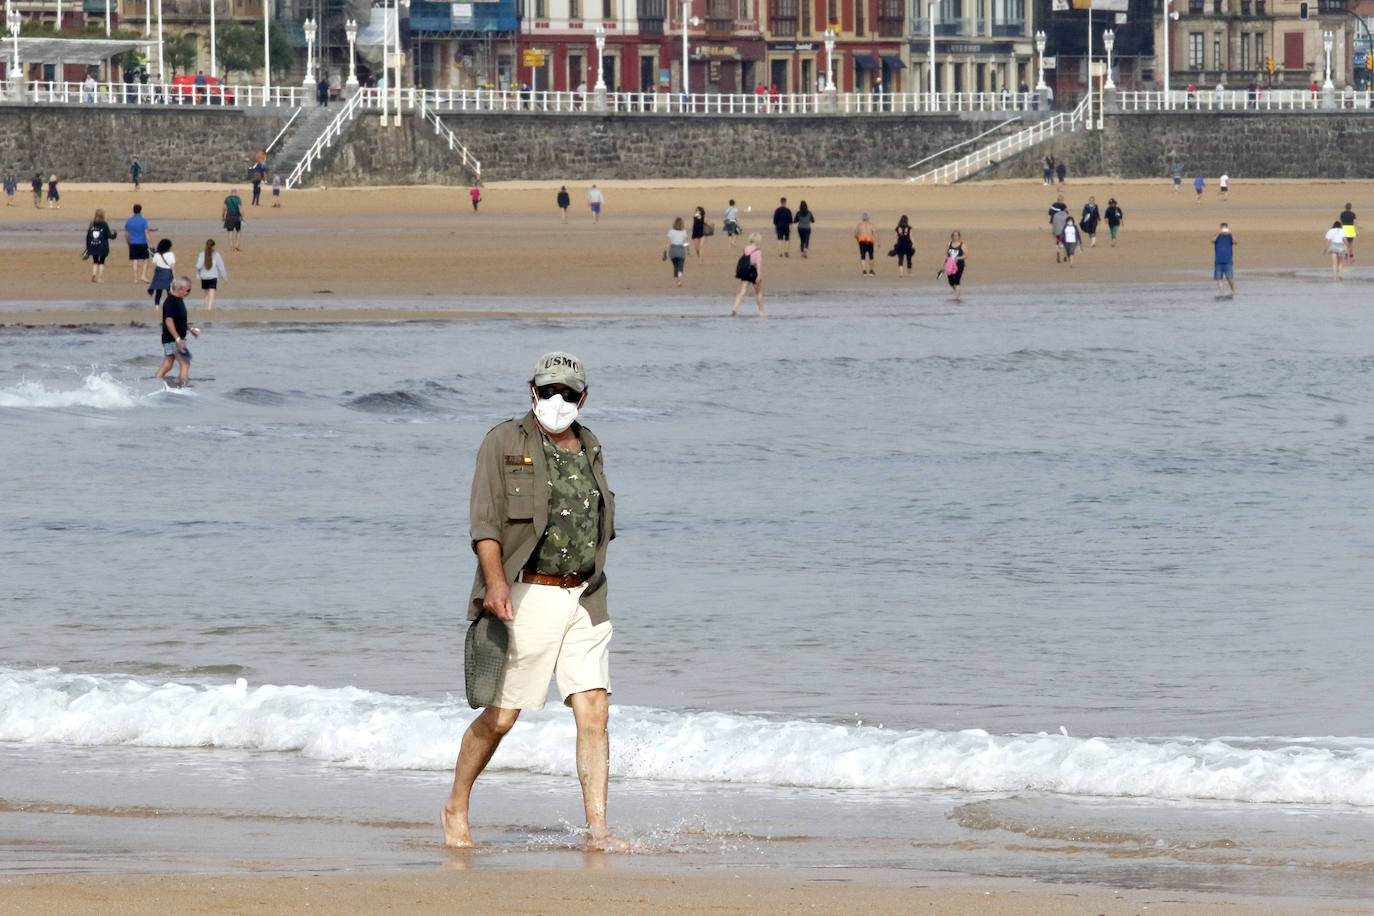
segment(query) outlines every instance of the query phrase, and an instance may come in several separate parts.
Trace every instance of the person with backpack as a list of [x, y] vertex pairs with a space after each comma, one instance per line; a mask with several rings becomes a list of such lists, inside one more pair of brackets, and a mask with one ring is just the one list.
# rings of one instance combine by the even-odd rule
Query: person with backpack
[[761, 276], [762, 250], [760, 246], [761, 235], [755, 232], [750, 234], [748, 241], [736, 265], [735, 276], [741, 283], [730, 315], [736, 317], [743, 297], [751, 285], [754, 287], [759, 317], [767, 317], [764, 309]]
[[117, 237], [117, 233], [107, 223], [103, 209], [96, 209], [86, 232], [85, 241], [85, 256], [92, 261], [91, 283], [103, 282], [103, 271], [110, 249], [109, 244], [111, 240]]
[[942, 271], [953, 293], [952, 299], [959, 302], [961, 295], [961, 283], [964, 272], [967, 253], [959, 230], [953, 230], [946, 251], [946, 257]]

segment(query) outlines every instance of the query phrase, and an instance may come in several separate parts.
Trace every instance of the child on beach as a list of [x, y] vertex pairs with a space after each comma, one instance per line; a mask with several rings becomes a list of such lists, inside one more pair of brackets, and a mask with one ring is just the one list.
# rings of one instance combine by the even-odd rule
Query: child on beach
[[272, 206], [275, 208], [280, 208], [281, 204], [280, 200], [281, 196], [282, 183], [280, 175], [274, 175], [272, 182], [272, 192], [273, 202]]
[[163, 295], [171, 291], [176, 258], [172, 250], [172, 243], [170, 239], [164, 238], [158, 242], [152, 260], [154, 271], [153, 277], [147, 291], [149, 295], [153, 295], [153, 307], [160, 307]]

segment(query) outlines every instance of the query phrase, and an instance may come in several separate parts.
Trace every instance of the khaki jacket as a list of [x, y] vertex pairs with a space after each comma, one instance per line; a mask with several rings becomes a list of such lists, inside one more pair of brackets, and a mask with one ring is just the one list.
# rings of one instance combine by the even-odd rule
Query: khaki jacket
[[[503, 566], [508, 583], [513, 583], [528, 561], [547, 527], [549, 479], [539, 428], [532, 411], [521, 418], [505, 421], [489, 431], [479, 449], [470, 497], [470, 539], [475, 554], [477, 541], [491, 539], [501, 543]], [[594, 568], [580, 599], [594, 626], [608, 620], [606, 579], [604, 571], [608, 542], [614, 538], [614, 495], [605, 481], [601, 444], [591, 432], [576, 422], [573, 427], [587, 454], [595, 481], [601, 493], [600, 521]], [[482, 614], [486, 585], [479, 565], [476, 573], [467, 615], [470, 621]]]

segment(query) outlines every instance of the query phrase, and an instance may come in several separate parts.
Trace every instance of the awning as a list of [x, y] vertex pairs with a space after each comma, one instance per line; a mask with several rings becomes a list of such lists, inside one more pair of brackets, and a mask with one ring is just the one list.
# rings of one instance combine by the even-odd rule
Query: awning
[[[75, 64], [98, 64], [111, 57], [130, 50], [141, 50], [145, 47], [157, 44], [156, 39], [134, 40], [104, 39], [74, 39], [20, 36], [18, 40], [19, 56], [22, 61], [33, 63], [54, 63], [59, 61]], [[0, 46], [9, 61], [14, 39], [7, 37], [0, 40]]]
[[859, 70], [874, 71], [879, 70], [879, 63], [870, 56], [865, 55], [854, 57], [854, 64]]
[[883, 63], [888, 69], [893, 70], [905, 69], [906, 65], [898, 55], [882, 55], [881, 58]]

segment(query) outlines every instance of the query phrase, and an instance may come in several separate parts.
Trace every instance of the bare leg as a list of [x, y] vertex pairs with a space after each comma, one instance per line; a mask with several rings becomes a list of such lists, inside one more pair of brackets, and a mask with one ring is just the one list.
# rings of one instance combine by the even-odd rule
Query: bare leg
[[164, 378], [167, 372], [171, 369], [174, 364], [174, 361], [172, 357], [165, 357], [164, 360], [159, 368], [156, 372], [154, 377], [158, 379]]
[[178, 356], [176, 359], [179, 366], [179, 384], [184, 387], [189, 380], [190, 365], [190, 361], [183, 356]]
[[758, 315], [761, 317], [766, 317], [768, 313], [764, 310], [763, 299], [763, 294], [761, 284], [755, 283], [756, 301], [758, 309]]
[[210, 289], [205, 291], [205, 307], [207, 311], [212, 310], [216, 292], [216, 289]]
[[582, 788], [587, 825], [587, 844], [591, 847], [608, 850], [627, 849], [628, 844], [610, 834], [606, 820], [609, 763], [608, 714], [608, 698], [605, 689], [594, 689], [571, 695], [568, 700], [573, 710], [577, 727], [576, 757], [579, 779]]
[[748, 281], [742, 281], [741, 286], [738, 292], [732, 309], [731, 316], [736, 316], [738, 313], [739, 306], [742, 300], [743, 296], [747, 290], [749, 285]]
[[515, 723], [521, 711], [489, 706], [470, 724], [463, 737], [455, 767], [454, 781], [450, 796], [440, 812], [446, 847], [470, 847], [474, 845], [468, 821], [469, 802], [472, 788], [477, 778], [486, 767], [502, 739]]

